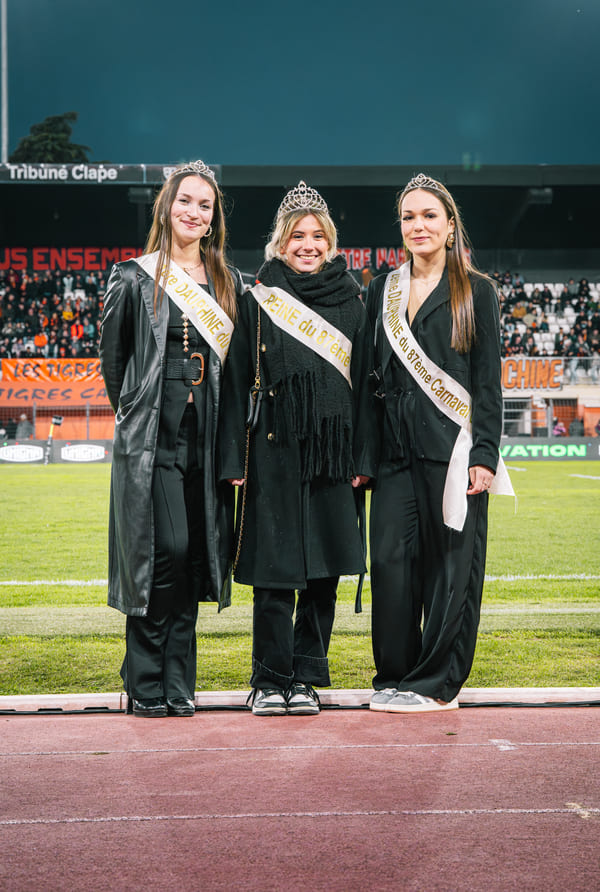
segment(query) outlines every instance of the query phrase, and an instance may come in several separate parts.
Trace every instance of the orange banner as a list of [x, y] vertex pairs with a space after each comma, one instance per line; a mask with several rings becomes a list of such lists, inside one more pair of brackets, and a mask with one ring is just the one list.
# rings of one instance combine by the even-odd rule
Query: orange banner
[[502, 386], [504, 390], [561, 389], [563, 382], [563, 360], [559, 358], [508, 357], [502, 360]]
[[11, 359], [1, 361], [0, 406], [4, 407], [29, 405], [50, 406], [110, 406], [100, 369], [100, 359], [36, 359], [30, 360]]

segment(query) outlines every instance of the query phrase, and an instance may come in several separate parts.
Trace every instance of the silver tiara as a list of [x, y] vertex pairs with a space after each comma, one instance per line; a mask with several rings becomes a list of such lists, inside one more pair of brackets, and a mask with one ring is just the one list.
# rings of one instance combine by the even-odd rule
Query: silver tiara
[[216, 183], [216, 176], [212, 169], [205, 164], [201, 159], [172, 168], [165, 168], [165, 175], [168, 178], [176, 174], [184, 173], [197, 174], [210, 177]]
[[304, 181], [300, 181], [297, 186], [288, 192], [281, 203], [276, 214], [277, 219], [286, 214], [299, 210], [310, 210], [328, 213], [328, 208], [326, 203], [322, 197], [315, 189], [308, 187]]
[[422, 173], [420, 173], [408, 182], [403, 191], [405, 193], [411, 190], [416, 189], [425, 188], [432, 189], [445, 195], [446, 190], [438, 182]]

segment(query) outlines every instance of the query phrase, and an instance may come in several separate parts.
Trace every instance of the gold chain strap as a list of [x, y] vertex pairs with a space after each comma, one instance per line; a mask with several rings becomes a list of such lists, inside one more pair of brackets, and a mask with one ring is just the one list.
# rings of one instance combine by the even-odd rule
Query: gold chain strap
[[[246, 439], [244, 469], [244, 483], [242, 489], [242, 502], [240, 512], [240, 523], [235, 557], [233, 563], [233, 571], [235, 572], [239, 560], [241, 549], [244, 526], [248, 478], [249, 456], [250, 440], [251, 432], [249, 423], [246, 424]], [[258, 397], [258, 393], [260, 388], [260, 356], [261, 324], [261, 309], [258, 305], [257, 328], [256, 361], [255, 376], [253, 398], [255, 402]]]

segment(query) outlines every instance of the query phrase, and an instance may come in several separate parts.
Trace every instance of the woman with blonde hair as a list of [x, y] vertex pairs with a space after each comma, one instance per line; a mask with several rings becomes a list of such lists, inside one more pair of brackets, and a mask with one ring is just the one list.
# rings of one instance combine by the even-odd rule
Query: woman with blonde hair
[[370, 530], [373, 647], [376, 669], [371, 710], [405, 713], [457, 708], [457, 694], [468, 676], [474, 655], [485, 569], [488, 491], [511, 492], [510, 483], [499, 455], [502, 415], [499, 303], [495, 285], [470, 264], [465, 232], [455, 201], [443, 184], [421, 173], [409, 182], [399, 197], [398, 212], [408, 260], [401, 268], [371, 281], [366, 302], [374, 330], [382, 413], [382, 458], [371, 503]]
[[216, 481], [214, 460], [221, 380], [236, 314], [236, 302], [243, 289], [240, 274], [226, 265], [224, 249], [226, 235], [222, 196], [211, 169], [199, 160], [173, 170], [155, 199], [152, 228], [142, 257], [114, 265], [107, 288], [101, 328], [100, 359], [107, 392], [116, 416], [112, 466], [109, 532], [109, 604], [126, 614], [126, 653], [121, 672], [131, 712], [138, 717], [193, 716], [196, 675], [196, 623], [199, 601], [217, 601], [224, 607], [230, 602], [230, 562], [233, 528], [233, 501], [229, 488]]
[[224, 381], [220, 435], [220, 477], [243, 489], [240, 497], [236, 581], [254, 586], [253, 643], [251, 686], [252, 711], [255, 715], [318, 714], [320, 701], [313, 685], [329, 685], [328, 648], [332, 629], [339, 575], [364, 573], [365, 568], [355, 495], [375, 472], [374, 420], [368, 392], [372, 358], [370, 329], [357, 284], [337, 250], [336, 230], [323, 197], [301, 181], [281, 202], [256, 286], [242, 298]]

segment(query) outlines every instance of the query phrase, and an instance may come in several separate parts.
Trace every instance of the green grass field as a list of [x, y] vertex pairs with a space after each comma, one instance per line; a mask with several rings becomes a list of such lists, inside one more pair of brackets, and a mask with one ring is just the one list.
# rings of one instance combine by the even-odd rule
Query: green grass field
[[[2, 505], [0, 521], [0, 695], [42, 693], [120, 691], [119, 669], [123, 654], [124, 616], [106, 607], [107, 537], [109, 465], [0, 466]], [[518, 499], [517, 512], [512, 499], [492, 496], [487, 571], [479, 641], [469, 686], [596, 686], [600, 684], [600, 462], [528, 462], [508, 465]], [[251, 589], [235, 586], [233, 607], [217, 615], [215, 605], [201, 605], [198, 626], [198, 690], [247, 688], [251, 651]], [[370, 590], [367, 582], [363, 597], [364, 613], [353, 614], [354, 582], [345, 580], [340, 586], [337, 615], [330, 652], [333, 686], [353, 688], [370, 687], [373, 669], [370, 641]]]

